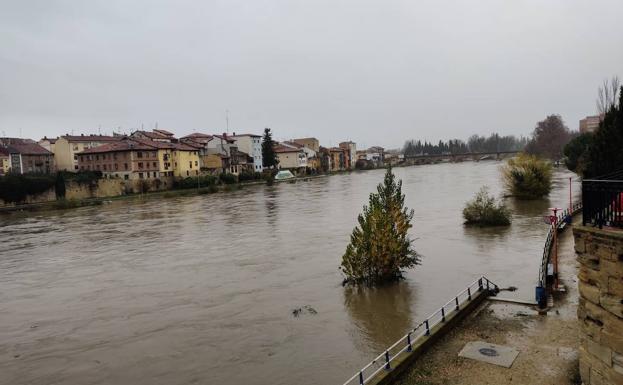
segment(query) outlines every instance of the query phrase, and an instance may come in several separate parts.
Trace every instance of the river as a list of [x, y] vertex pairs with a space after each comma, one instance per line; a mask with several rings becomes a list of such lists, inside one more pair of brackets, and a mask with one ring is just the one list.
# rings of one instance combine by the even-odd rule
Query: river
[[[180, 198], [117, 201], [101, 206], [70, 210], [0, 216], [0, 384], [334, 384], [338, 385], [431, 312], [483, 273], [501, 286], [517, 286], [516, 292], [503, 295], [532, 301], [547, 227], [541, 220], [551, 206], [568, 207], [569, 177], [574, 177], [574, 198], [581, 187], [574, 174], [557, 169], [551, 197], [537, 201], [507, 201], [514, 214], [510, 228], [482, 229], [462, 226], [461, 209], [482, 185], [488, 185], [493, 193], [501, 194], [500, 162], [486, 161], [396, 168], [394, 173], [402, 179], [406, 205], [415, 210], [412, 234], [416, 250], [423, 255], [422, 264], [409, 272], [401, 283], [376, 289], [343, 288], [338, 267], [359, 211], [383, 176], [384, 170], [359, 172], [271, 186], [250, 186], [234, 192]], [[304, 309], [297, 317], [293, 309]]]

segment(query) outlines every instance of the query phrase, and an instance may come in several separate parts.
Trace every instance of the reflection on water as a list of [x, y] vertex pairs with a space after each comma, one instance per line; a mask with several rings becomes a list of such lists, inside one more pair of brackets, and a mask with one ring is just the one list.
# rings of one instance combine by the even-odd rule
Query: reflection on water
[[412, 317], [411, 303], [415, 302], [414, 288], [405, 280], [393, 285], [387, 285], [376, 288], [364, 287], [354, 287], [348, 286], [344, 288], [344, 303], [354, 326], [356, 327], [358, 338], [355, 342], [359, 350], [368, 350], [372, 346], [375, 351], [382, 351], [403, 335], [405, 330], [412, 328], [415, 322]]
[[[507, 200], [514, 214], [510, 228], [465, 228], [461, 214], [464, 205], [484, 184], [500, 196], [499, 162], [466, 162], [394, 169], [402, 180], [407, 206], [416, 210], [412, 233], [416, 250], [424, 256], [422, 264], [406, 273], [404, 282], [375, 289], [342, 287], [338, 264], [362, 206], [383, 177], [384, 170], [372, 170], [271, 186], [253, 186], [229, 193], [144, 201], [116, 201], [102, 206], [55, 212], [19, 213], [0, 217], [0, 384], [189, 384], [193, 383], [312, 384], [340, 383], [482, 273], [502, 286], [516, 286], [519, 290], [504, 295], [532, 299], [547, 227], [541, 219], [551, 205], [567, 206], [569, 173], [558, 170], [555, 174], [555, 185], [548, 199], [533, 201]], [[319, 313], [292, 317], [292, 308], [311, 306]]]

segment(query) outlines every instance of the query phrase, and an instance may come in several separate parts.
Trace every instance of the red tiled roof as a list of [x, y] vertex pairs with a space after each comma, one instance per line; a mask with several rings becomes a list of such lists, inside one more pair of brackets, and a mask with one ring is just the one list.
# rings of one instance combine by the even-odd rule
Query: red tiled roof
[[251, 134], [235, 134], [231, 136], [234, 137], [243, 137], [247, 136], [252, 137], [262, 137], [261, 135]]
[[174, 143], [154, 141], [140, 138], [133, 137], [132, 140], [151, 147], [159, 149], [172, 149], [186, 151], [196, 151], [198, 148], [191, 146], [187, 144], [179, 143]]
[[280, 144], [279, 144], [274, 147], [274, 152], [278, 153], [295, 152], [300, 152], [301, 150], [297, 148], [295, 148], [284, 146]]
[[137, 130], [139, 131], [135, 131], [132, 135], [137, 134], [137, 133], [142, 135], [151, 139], [165, 139], [169, 140], [172, 138], [168, 135], [162, 133], [155, 130], [153, 132], [145, 131]]
[[53, 155], [53, 153], [36, 143], [22, 142], [24, 143], [14, 143], [6, 146], [6, 150], [10, 153], [19, 153], [25, 155]]
[[284, 141], [286, 142], [282, 142], [287, 146], [294, 147], [300, 149], [304, 147], [302, 144], [291, 141]]
[[166, 130], [160, 129], [155, 129], [152, 131], [160, 133], [167, 136], [174, 136], [174, 134]]
[[181, 139], [201, 138], [207, 138], [211, 139], [213, 136], [208, 134], [200, 133], [193, 133], [192, 134], [182, 137]]
[[156, 149], [151, 146], [144, 144], [132, 139], [125, 138], [116, 142], [109, 143], [87, 149], [77, 154], [107, 153], [108, 152], [118, 152], [135, 150], [139, 150], [152, 151]]
[[64, 135], [60, 137], [72, 142], [112, 142], [121, 140], [122, 136], [116, 136], [94, 135]]

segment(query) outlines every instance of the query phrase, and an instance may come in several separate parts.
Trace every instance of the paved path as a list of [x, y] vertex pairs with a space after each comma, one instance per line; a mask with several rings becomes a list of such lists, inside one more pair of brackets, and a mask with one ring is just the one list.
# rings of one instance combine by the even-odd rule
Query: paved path
[[[434, 385], [438, 384], [485, 385], [519, 384], [524, 385], [556, 385], [579, 384], [578, 361], [578, 325], [576, 313], [578, 300], [577, 281], [577, 266], [573, 244], [573, 237], [570, 227], [559, 236], [560, 273], [561, 281], [567, 288], [567, 293], [555, 295], [554, 308], [545, 315], [539, 315], [532, 307], [507, 303], [487, 301], [416, 362], [396, 384], [405, 385]], [[479, 340], [513, 347], [521, 351], [510, 369], [457, 356], [459, 352], [467, 342]], [[501, 287], [505, 287], [505, 282], [499, 282]], [[499, 297], [504, 297], [504, 292], [500, 292]]]

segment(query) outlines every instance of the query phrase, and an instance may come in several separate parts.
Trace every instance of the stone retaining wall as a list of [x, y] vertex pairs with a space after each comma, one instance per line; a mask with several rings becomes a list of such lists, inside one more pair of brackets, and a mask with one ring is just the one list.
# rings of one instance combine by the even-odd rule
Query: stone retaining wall
[[579, 292], [578, 318], [581, 325], [580, 332], [580, 374], [585, 385], [623, 384], [623, 231], [592, 228], [593, 227], [574, 227], [575, 247], [580, 265], [578, 276]]

